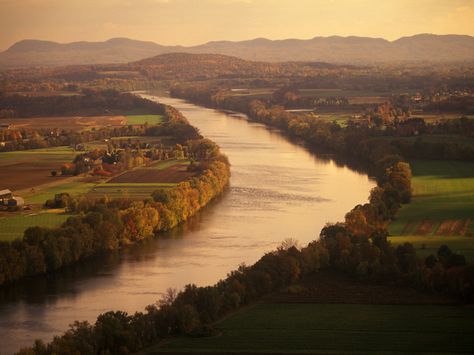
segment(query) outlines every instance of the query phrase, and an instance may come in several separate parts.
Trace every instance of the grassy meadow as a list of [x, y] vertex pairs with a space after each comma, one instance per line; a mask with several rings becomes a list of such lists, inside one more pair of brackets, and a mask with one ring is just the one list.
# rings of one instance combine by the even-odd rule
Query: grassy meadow
[[[120, 144], [120, 142], [127, 143], [125, 142], [135, 143], [140, 142], [141, 144], [145, 143], [154, 144], [166, 144], [169, 137], [141, 136], [123, 136], [119, 137], [113, 137], [109, 140], [115, 144]], [[86, 151], [96, 149], [107, 149], [107, 143], [103, 140], [88, 142], [84, 144]]]
[[163, 122], [163, 117], [160, 115], [128, 115], [126, 116], [127, 124], [132, 125], [142, 125], [146, 123], [150, 125], [154, 125], [159, 124]]
[[417, 352], [434, 353], [470, 352], [474, 347], [474, 339], [471, 335], [474, 324], [474, 309], [458, 306], [432, 305], [377, 305], [355, 304], [274, 304], [263, 303], [243, 310], [223, 320], [216, 325], [219, 334], [213, 337], [195, 338], [178, 338], [149, 349], [143, 353], [175, 352], [192, 353], [245, 352], [256, 353], [379, 353], [413, 353]]
[[35, 226], [48, 227], [58, 227], [71, 216], [67, 214], [64, 214], [62, 210], [49, 210], [51, 211], [28, 215], [23, 214], [5, 217], [0, 217], [0, 241], [10, 241], [18, 238], [22, 238], [24, 232], [27, 228]]
[[60, 163], [65, 162], [70, 162], [74, 158], [77, 153], [74, 149], [66, 146], [62, 146], [60, 147], [56, 147], [36, 149], [14, 151], [8, 152], [4, 152], [0, 153], [0, 166], [5, 165], [12, 162], [19, 163], [35, 161], [50, 162], [56, 162]]
[[435, 236], [431, 235], [427, 236], [413, 235], [404, 235], [400, 236], [392, 236], [388, 239], [395, 245], [402, 244], [407, 242], [413, 244], [413, 245], [417, 251], [417, 256], [426, 257], [432, 254], [436, 255], [437, 251], [441, 245], [448, 245], [453, 252], [464, 255], [467, 261], [474, 261], [474, 237], [454, 236]]
[[170, 188], [177, 185], [173, 183], [103, 183], [95, 186], [88, 192], [87, 196], [94, 198], [100, 198], [106, 196], [110, 198], [127, 198], [135, 200], [141, 200], [150, 197], [153, 192], [158, 189], [163, 188]]
[[321, 121], [334, 122], [338, 124], [338, 125], [342, 127], [346, 127], [349, 120], [353, 118], [353, 114], [341, 113], [312, 113], [308, 116], [316, 120]]
[[72, 182], [68, 182], [61, 184], [47, 187], [36, 192], [24, 196], [26, 204], [44, 204], [46, 200], [50, 199], [54, 199], [55, 195], [61, 193], [67, 193], [74, 196], [86, 193], [96, 185], [95, 183], [88, 183], [80, 181], [76, 181]]

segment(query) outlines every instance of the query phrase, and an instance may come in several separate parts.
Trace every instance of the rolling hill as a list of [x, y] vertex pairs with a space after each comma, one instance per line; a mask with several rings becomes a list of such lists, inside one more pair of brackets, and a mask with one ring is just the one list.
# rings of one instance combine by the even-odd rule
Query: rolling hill
[[128, 64], [131, 70], [139, 70], [148, 77], [159, 79], [187, 79], [191, 78], [196, 79], [200, 79], [220, 77], [227, 77], [258, 76], [263, 73], [272, 74], [283, 73], [288, 69], [296, 66], [291, 63], [269, 63], [245, 60], [237, 57], [219, 54], [168, 53], [166, 53]]
[[307, 40], [292, 39], [280, 40], [270, 40], [262, 38], [239, 42], [225, 41], [211, 42], [193, 47], [171, 46], [164, 46], [154, 43], [121, 38], [117, 38], [102, 42], [77, 42], [62, 44], [54, 42], [34, 40], [26, 40], [18, 42], [0, 54], [0, 67], [7, 68], [34, 66], [52, 66], [107, 63], [124, 63], [131, 62], [165, 53], [182, 52], [198, 54], [211, 53], [233, 56], [248, 60], [273, 62], [296, 61], [314, 61], [343, 64], [405, 63], [410, 62], [429, 62], [436, 63], [459, 62], [474, 62], [474, 37], [465, 35], [443, 35], [422, 34], [391, 41], [379, 38], [357, 37], [353, 36], [347, 37], [334, 36], [328, 37], [317, 37]]

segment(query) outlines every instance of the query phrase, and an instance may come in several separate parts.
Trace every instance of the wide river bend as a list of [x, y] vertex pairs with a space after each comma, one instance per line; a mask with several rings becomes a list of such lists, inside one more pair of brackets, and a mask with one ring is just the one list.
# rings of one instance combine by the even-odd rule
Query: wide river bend
[[286, 238], [296, 238], [302, 246], [317, 238], [321, 229], [326, 223], [342, 220], [345, 213], [357, 204], [365, 202], [374, 183], [365, 175], [337, 165], [332, 160], [322, 160], [305, 149], [288, 141], [278, 132], [269, 130], [261, 124], [249, 122], [245, 115], [215, 111], [172, 98], [143, 95], [148, 98], [176, 107], [207, 137], [218, 143], [231, 162], [232, 177], [229, 190], [188, 222], [162, 238], [98, 260], [92, 260], [66, 271], [24, 282], [0, 291], [0, 354], [8, 354], [32, 343], [37, 338], [49, 341], [55, 335], [61, 334], [75, 320], [94, 321], [98, 314], [109, 310], [142, 311], [146, 305], [156, 302], [167, 288], [181, 288], [190, 282], [199, 286], [213, 284], [243, 263], [251, 264], [266, 252], [275, 248]]

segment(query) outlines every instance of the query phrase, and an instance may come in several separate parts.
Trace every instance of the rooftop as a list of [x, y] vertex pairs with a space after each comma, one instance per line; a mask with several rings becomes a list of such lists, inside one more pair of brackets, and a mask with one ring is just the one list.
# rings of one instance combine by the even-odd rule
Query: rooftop
[[11, 194], [13, 193], [8, 189], [3, 189], [5, 190], [0, 190], [0, 195], [4, 195]]

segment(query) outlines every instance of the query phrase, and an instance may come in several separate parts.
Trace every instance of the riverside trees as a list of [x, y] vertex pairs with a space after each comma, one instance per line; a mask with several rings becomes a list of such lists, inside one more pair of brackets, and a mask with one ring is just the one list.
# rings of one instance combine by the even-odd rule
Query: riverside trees
[[153, 195], [153, 200], [135, 201], [119, 199], [114, 200], [102, 199], [93, 201], [81, 196], [74, 199], [69, 204], [71, 211], [78, 214], [68, 219], [60, 228], [51, 229], [38, 227], [26, 229], [23, 240], [18, 240], [11, 243], [0, 242], [0, 285], [20, 278], [58, 269], [93, 255], [112, 250], [153, 237], [162, 231], [169, 230], [193, 215], [224, 189], [228, 182], [230, 174], [229, 165], [220, 160], [212, 160], [206, 163], [206, 168], [201, 174], [181, 183], [177, 187], [164, 190], [157, 190]]

